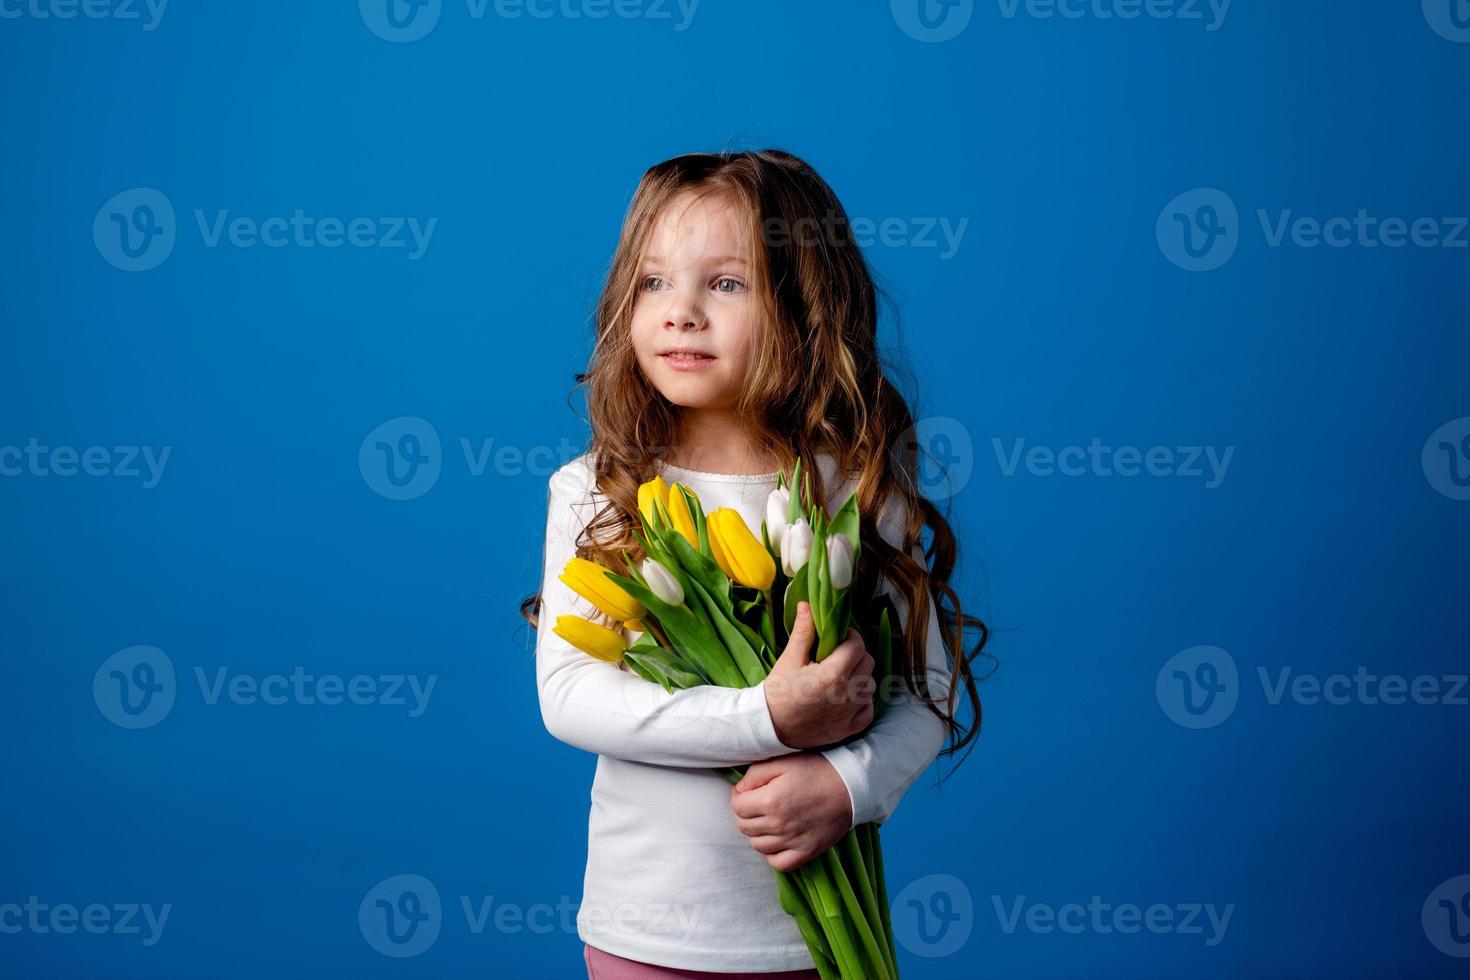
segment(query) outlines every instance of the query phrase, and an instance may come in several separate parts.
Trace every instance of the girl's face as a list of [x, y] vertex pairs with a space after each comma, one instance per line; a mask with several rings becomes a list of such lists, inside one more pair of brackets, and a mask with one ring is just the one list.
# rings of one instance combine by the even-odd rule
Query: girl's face
[[749, 232], [732, 197], [712, 193], [698, 198], [687, 191], [671, 200], [652, 229], [639, 275], [631, 329], [632, 342], [639, 365], [650, 382], [669, 402], [685, 408], [724, 410], [734, 405], [742, 389], [755, 336], [763, 310], [754, 287], [754, 271], [747, 263]]

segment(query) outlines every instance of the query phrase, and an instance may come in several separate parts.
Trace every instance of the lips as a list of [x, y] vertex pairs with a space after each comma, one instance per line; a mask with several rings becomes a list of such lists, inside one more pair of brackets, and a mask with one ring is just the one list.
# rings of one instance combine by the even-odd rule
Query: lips
[[660, 352], [658, 356], [665, 357], [671, 357], [681, 359], [714, 359], [714, 356], [705, 352], [686, 348], [677, 348]]

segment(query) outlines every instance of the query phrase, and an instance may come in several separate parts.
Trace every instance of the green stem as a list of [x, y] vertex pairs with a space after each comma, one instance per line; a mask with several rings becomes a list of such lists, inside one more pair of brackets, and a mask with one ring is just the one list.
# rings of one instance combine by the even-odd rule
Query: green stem
[[842, 869], [841, 863], [833, 849], [829, 849], [820, 858], [835, 881], [842, 902], [845, 906], [867, 959], [866, 966], [870, 968], [865, 974], [868, 980], [891, 980], [887, 965], [887, 959], [867, 921], [862, 905]]
[[836, 971], [836, 966], [824, 935], [817, 923], [809, 903], [793, 874], [777, 871], [775, 874], [779, 899], [782, 908], [794, 917], [820, 976], [825, 980], [841, 980]]
[[830, 850], [822, 858], [807, 864], [802, 870], [811, 869], [807, 872], [813, 891], [812, 904], [826, 933], [841, 976], [845, 980], [880, 980], [867, 974], [853, 938], [844, 912], [842, 899], [824, 859], [832, 854]]
[[867, 836], [864, 830], [865, 824], [849, 832], [839, 843], [849, 869], [849, 881], [854, 884], [856, 895], [861, 904], [865, 921], [880, 941], [877, 945], [883, 954], [882, 958], [890, 976], [895, 974], [894, 963], [889, 960], [887, 938], [883, 931], [882, 917], [872, 880], [871, 865], [864, 855], [863, 839]]
[[881, 920], [891, 961], [894, 965], [894, 975], [896, 980], [898, 975], [894, 935], [890, 919], [890, 907], [885, 878], [880, 825], [874, 823], [864, 825], [869, 828], [873, 858], [871, 866], [877, 890], [877, 895], [880, 905]]

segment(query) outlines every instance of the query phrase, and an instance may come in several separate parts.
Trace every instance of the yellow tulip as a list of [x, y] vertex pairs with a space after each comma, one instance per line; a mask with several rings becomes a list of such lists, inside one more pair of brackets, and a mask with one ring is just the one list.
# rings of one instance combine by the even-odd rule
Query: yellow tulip
[[628, 645], [620, 632], [604, 627], [574, 615], [561, 615], [557, 619], [552, 631], [573, 646], [599, 660], [615, 663], [621, 660]]
[[775, 563], [769, 551], [751, 532], [738, 512], [730, 508], [719, 508], [707, 517], [708, 535], [716, 561], [729, 577], [740, 584], [762, 591], [770, 589], [775, 576]]
[[638, 491], [638, 508], [650, 526], [659, 526], [656, 503], [661, 505], [667, 513], [671, 524], [693, 547], [698, 548], [698, 534], [693, 514], [680, 489], [686, 490], [697, 502], [698, 498], [692, 489], [677, 483], [670, 485], [660, 476], [656, 476], [651, 480], [641, 484]]
[[608, 577], [608, 570], [601, 565], [585, 559], [574, 557], [567, 564], [560, 580], [606, 615], [618, 621], [639, 619], [646, 610], [641, 602], [628, 594], [622, 587]]
[[727, 577], [733, 580], [737, 577], [735, 572], [723, 550], [716, 528], [714, 514], [707, 515], [707, 529], [709, 545], [716, 562]]
[[652, 526], [658, 526], [657, 512], [654, 502], [662, 503], [667, 509], [669, 498], [669, 487], [661, 476], [655, 476], [652, 480], [641, 484], [638, 490], [638, 507], [646, 521]]
[[686, 490], [698, 500], [693, 490], [675, 483], [670, 491], [666, 506], [674, 529], [683, 536], [696, 551], [699, 547], [697, 528], [689, 506], [680, 490]]

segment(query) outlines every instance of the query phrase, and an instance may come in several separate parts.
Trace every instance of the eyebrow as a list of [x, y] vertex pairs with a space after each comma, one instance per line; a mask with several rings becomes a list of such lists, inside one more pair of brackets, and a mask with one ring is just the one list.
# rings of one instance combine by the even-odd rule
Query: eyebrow
[[[711, 263], [716, 264], [736, 263], [744, 265], [748, 264], [744, 258], [737, 256], [728, 255], [724, 256], [718, 256], [710, 260]], [[644, 264], [660, 265], [664, 264], [666, 260], [661, 256], [648, 255], [644, 257]]]

